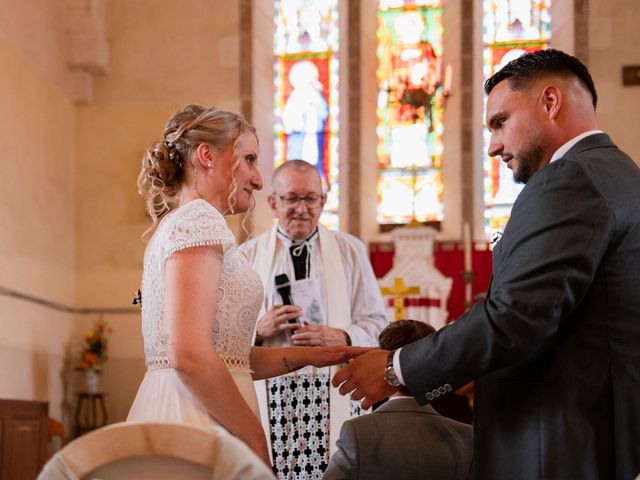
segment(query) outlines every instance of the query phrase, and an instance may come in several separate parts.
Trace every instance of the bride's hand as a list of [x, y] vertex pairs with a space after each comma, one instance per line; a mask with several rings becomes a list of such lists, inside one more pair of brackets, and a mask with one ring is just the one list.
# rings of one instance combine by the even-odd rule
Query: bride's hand
[[306, 348], [307, 359], [306, 364], [318, 367], [322, 367], [346, 363], [350, 360], [359, 356], [373, 349], [373, 347], [356, 347], [338, 346], [336, 347], [314, 347]]

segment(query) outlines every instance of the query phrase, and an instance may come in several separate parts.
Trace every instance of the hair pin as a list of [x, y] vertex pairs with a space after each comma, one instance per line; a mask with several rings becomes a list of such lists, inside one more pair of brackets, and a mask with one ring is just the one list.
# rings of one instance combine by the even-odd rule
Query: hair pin
[[181, 169], [182, 165], [182, 161], [181, 160], [179, 151], [176, 148], [173, 142], [169, 142], [165, 140], [165, 144], [169, 152], [169, 159], [173, 162], [177, 169]]

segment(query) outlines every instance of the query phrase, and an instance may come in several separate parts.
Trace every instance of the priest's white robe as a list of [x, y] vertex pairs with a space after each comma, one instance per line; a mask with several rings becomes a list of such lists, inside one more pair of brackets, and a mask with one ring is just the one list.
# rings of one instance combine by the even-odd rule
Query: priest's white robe
[[[330, 231], [319, 224], [319, 234], [310, 240], [310, 278], [319, 279], [327, 322], [330, 327], [343, 329], [349, 334], [353, 346], [378, 346], [378, 335], [387, 324], [384, 305], [377, 282], [363, 243], [347, 233]], [[274, 285], [274, 276], [285, 272], [292, 281], [295, 276], [289, 248], [292, 244], [291, 240], [277, 232], [277, 224], [267, 232], [247, 242], [243, 246], [250, 262], [262, 279], [265, 287], [265, 300], [260, 317], [274, 305], [282, 303]], [[327, 436], [329, 451], [333, 453], [343, 420], [349, 419], [349, 402], [347, 397], [340, 396], [336, 389], [330, 388], [330, 428]], [[266, 431], [270, 432], [268, 407], [265, 382], [256, 382], [262, 418]], [[266, 347], [291, 346], [284, 332], [276, 337], [265, 339], [262, 345]], [[328, 373], [329, 369], [318, 369], [309, 366], [290, 375]]]

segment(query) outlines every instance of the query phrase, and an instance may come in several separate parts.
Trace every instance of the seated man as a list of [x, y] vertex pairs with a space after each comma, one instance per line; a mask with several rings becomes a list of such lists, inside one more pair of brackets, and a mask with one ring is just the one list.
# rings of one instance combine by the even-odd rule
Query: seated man
[[[473, 428], [469, 425], [461, 423], [439, 415], [430, 405], [421, 406], [402, 388], [371, 414], [352, 419], [344, 423], [337, 444], [337, 451], [330, 459], [329, 465], [324, 475], [323, 480], [350, 479], [392, 479], [396, 480], [421, 478], [438, 479], [467, 479], [469, 474], [473, 448]], [[379, 335], [380, 347], [386, 350], [394, 350], [435, 332], [430, 325], [412, 320], [401, 320], [388, 325]]]

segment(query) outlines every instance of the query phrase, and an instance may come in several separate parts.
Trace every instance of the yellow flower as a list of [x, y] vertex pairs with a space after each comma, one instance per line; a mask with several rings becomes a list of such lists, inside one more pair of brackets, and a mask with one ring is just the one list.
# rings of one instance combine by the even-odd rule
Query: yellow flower
[[76, 370], [82, 370], [91, 369], [100, 370], [102, 362], [107, 359], [107, 337], [113, 330], [104, 322], [99, 322], [92, 328], [86, 332], [83, 344], [84, 345], [80, 353], [80, 359], [76, 365]]

